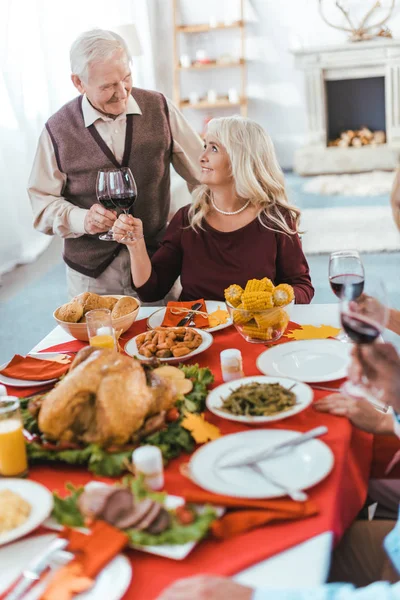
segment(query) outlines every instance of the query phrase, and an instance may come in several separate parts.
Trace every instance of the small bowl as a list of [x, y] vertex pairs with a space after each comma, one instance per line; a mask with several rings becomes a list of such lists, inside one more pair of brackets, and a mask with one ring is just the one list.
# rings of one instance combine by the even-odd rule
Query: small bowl
[[249, 311], [241, 308], [236, 308], [227, 303], [228, 310], [234, 325], [237, 330], [245, 340], [251, 343], [263, 343], [274, 342], [280, 339], [285, 332], [290, 319], [294, 300], [291, 303], [285, 306], [253, 311]]
[[[55, 316], [59, 308], [54, 311], [53, 316], [59, 326], [61, 327], [74, 338], [83, 341], [88, 341], [87, 323], [74, 323], [62, 321]], [[132, 324], [137, 318], [140, 307], [140, 302], [136, 297], [135, 299], [138, 304], [136, 309], [128, 314], [113, 320], [112, 322], [116, 333], [120, 335], [129, 329]], [[118, 299], [127, 297], [123, 295], [114, 295], [108, 294], [107, 297], [111, 296]]]

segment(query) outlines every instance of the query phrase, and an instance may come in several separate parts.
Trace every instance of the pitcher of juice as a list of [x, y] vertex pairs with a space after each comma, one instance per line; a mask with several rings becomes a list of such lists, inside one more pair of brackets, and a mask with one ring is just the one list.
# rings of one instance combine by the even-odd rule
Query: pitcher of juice
[[91, 346], [99, 348], [107, 348], [116, 349], [117, 347], [115, 332], [112, 324], [111, 311], [108, 309], [95, 309], [90, 311], [86, 315], [86, 320], [89, 342]]
[[20, 413], [20, 407], [18, 398], [11, 396], [2, 396], [0, 399], [0, 477], [20, 477], [27, 474], [28, 468], [25, 440], [23, 434], [23, 425]]

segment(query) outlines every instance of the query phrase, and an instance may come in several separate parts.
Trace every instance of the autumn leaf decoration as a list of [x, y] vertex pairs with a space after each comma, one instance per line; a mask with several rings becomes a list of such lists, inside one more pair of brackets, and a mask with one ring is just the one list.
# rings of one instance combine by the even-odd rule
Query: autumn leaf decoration
[[192, 435], [195, 441], [200, 444], [216, 439], [221, 436], [219, 428], [205, 420], [203, 414], [186, 413], [181, 423], [181, 426], [189, 431]]
[[340, 328], [336, 328], [331, 326], [323, 325], [319, 326], [319, 327], [311, 325], [303, 325], [301, 328], [293, 330], [293, 331], [286, 333], [286, 337], [292, 339], [298, 340], [317, 339], [324, 339], [336, 337], [339, 332], [340, 332]]

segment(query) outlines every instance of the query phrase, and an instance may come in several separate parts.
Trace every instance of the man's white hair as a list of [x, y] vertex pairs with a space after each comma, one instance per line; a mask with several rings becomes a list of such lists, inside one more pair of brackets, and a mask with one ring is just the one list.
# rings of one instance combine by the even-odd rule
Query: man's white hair
[[119, 35], [113, 31], [100, 29], [92, 29], [81, 34], [73, 43], [70, 50], [71, 73], [77, 75], [87, 83], [89, 65], [94, 62], [98, 62], [109, 58], [117, 51], [122, 49], [125, 53], [130, 64], [131, 56], [127, 45], [124, 39]]

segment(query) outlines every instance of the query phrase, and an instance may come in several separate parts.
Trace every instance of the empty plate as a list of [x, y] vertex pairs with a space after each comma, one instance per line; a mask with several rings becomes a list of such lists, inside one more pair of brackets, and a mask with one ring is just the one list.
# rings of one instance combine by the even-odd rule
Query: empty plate
[[272, 347], [258, 356], [256, 363], [259, 370], [266, 375], [286, 377], [309, 383], [332, 381], [346, 377], [351, 359], [350, 355], [353, 344], [328, 339], [320, 340], [302, 340], [285, 343]]

